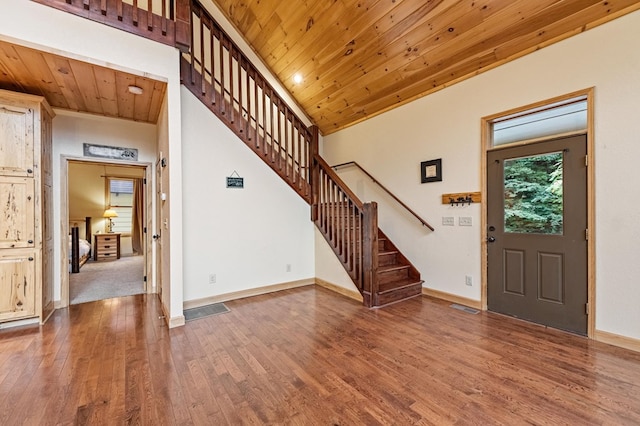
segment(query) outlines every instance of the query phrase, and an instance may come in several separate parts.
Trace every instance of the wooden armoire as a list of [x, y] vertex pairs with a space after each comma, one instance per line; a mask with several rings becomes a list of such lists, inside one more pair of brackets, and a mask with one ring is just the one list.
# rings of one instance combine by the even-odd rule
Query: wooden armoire
[[0, 322], [37, 318], [43, 323], [53, 311], [53, 293], [52, 164], [52, 120], [55, 114], [43, 97], [0, 90]]

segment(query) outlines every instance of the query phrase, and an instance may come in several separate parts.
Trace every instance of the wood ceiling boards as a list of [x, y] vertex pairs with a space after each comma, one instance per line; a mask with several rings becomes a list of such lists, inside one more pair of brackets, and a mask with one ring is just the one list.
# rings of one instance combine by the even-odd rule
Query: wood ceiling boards
[[[469, 1], [447, 0], [244, 0], [213, 0], [326, 135], [506, 62], [640, 8], [639, 0], [479, 0]], [[299, 72], [305, 80], [299, 85], [294, 84], [293, 76]]]
[[[0, 41], [0, 88], [2, 89], [44, 96], [52, 107], [144, 122], [156, 123], [166, 91], [166, 83], [149, 78], [120, 71], [2, 41]], [[133, 95], [127, 90], [130, 84], [144, 89], [142, 95]]]

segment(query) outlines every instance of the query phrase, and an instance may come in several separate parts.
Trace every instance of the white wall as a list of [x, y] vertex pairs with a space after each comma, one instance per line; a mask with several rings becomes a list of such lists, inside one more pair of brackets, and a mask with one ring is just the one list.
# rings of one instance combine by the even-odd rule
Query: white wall
[[[169, 149], [168, 156], [175, 162], [169, 179], [175, 202], [170, 203], [171, 216], [174, 222], [180, 224], [182, 220], [182, 206], [180, 202], [182, 197], [181, 144], [179, 53], [177, 49], [134, 35], [30, 1], [3, 1], [0, 16], [0, 39], [105, 66], [155, 78], [167, 82], [167, 137]], [[171, 241], [171, 252], [174, 256], [166, 261], [171, 263], [170, 276], [171, 282], [180, 287], [182, 280], [182, 251], [181, 230], [179, 224]], [[59, 182], [59, 151], [54, 153], [54, 220], [59, 221], [60, 197], [58, 182]], [[171, 293], [168, 314], [172, 317], [182, 317], [182, 293], [180, 289]], [[55, 247], [60, 247], [60, 231], [53, 235]], [[60, 264], [55, 263], [55, 276], [59, 278]], [[55, 290], [59, 292], [59, 282], [57, 281]]]
[[[183, 164], [185, 189], [183, 193], [184, 219], [183, 227], [184, 251], [184, 301], [192, 301], [217, 295], [314, 277], [314, 237], [309, 205], [184, 87], [182, 93]], [[235, 171], [244, 179], [244, 189], [226, 189], [226, 179]], [[216, 274], [216, 284], [209, 284], [209, 274]], [[291, 264], [291, 272], [286, 271], [286, 264]]]
[[[480, 191], [481, 137], [481, 117], [590, 87], [595, 85], [596, 240], [596, 329], [638, 339], [640, 335], [640, 322], [638, 314], [640, 263], [637, 259], [640, 248], [640, 198], [629, 196], [629, 184], [640, 180], [637, 164], [640, 153], [638, 102], [640, 96], [640, 12], [635, 12], [367, 121], [324, 138], [323, 152], [330, 165], [355, 159], [437, 228], [434, 233], [426, 232], [404, 215], [394, 212], [391, 203], [381, 198], [381, 227], [420, 270], [427, 287], [480, 301], [481, 248], [480, 235], [480, 206], [452, 207], [440, 203], [441, 193]], [[419, 184], [419, 161], [443, 158], [443, 182]], [[366, 179], [349, 170], [340, 174], [350, 181], [356, 191], [371, 195], [371, 190]], [[442, 216], [471, 216], [473, 227], [441, 227]], [[465, 286], [464, 275], [473, 275], [473, 287]]]
[[[53, 121], [53, 151], [54, 223], [60, 223], [59, 227], [54, 228], [54, 248], [61, 247], [58, 239], [62, 232], [62, 225], [65, 220], [61, 215], [62, 182], [65, 178], [61, 174], [62, 162], [69, 158], [83, 159], [83, 144], [87, 143], [132, 148], [138, 149], [138, 163], [154, 163], [156, 142], [156, 125], [93, 115], [65, 111], [55, 109], [56, 115]], [[54, 250], [54, 301], [60, 301], [61, 295], [61, 289], [60, 274], [67, 271], [62, 266], [60, 250]], [[104, 179], [97, 176], [97, 194], [104, 207]], [[72, 189], [73, 185], [73, 175], [69, 172], [67, 185]], [[101, 216], [101, 212], [90, 211], [85, 214]], [[102, 224], [101, 218], [94, 224], [94, 228]], [[74, 212], [69, 212], [69, 219], [75, 219]], [[126, 243], [130, 247], [130, 240]], [[94, 158], [85, 158], [91, 160]]]

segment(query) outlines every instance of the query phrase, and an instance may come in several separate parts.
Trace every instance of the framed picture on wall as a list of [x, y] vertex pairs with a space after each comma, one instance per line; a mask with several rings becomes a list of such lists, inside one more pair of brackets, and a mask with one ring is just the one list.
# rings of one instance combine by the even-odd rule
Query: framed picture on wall
[[421, 162], [421, 183], [434, 182], [442, 181], [442, 159], [437, 159], [435, 160], [425, 161]]

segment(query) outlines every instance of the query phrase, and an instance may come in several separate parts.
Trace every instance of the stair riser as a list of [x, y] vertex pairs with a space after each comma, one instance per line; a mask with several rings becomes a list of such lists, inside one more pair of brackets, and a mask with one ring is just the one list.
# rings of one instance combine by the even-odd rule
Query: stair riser
[[378, 306], [380, 306], [399, 301], [407, 299], [421, 295], [422, 291], [422, 284], [419, 283], [415, 285], [397, 290], [399, 291], [394, 291], [385, 293], [378, 296]]
[[378, 278], [380, 284], [384, 284], [409, 278], [408, 272], [408, 268], [402, 268], [402, 269], [385, 272], [378, 272]]
[[379, 263], [378, 261], [379, 266], [383, 266], [396, 264], [397, 262], [397, 257], [396, 253], [393, 253], [389, 254], [379, 254]]

